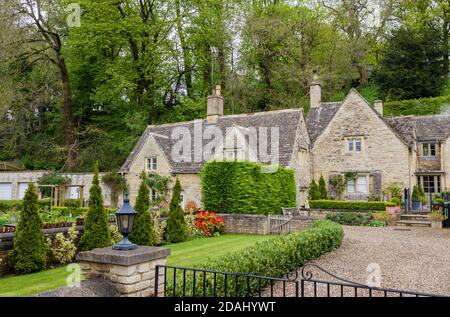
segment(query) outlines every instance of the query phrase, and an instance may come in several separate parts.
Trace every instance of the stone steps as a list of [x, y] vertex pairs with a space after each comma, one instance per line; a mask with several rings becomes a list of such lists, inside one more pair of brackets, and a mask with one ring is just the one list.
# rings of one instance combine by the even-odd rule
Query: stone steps
[[400, 216], [401, 220], [410, 220], [425, 221], [429, 219], [429, 217], [428, 215], [418, 214], [404, 214]]
[[422, 227], [431, 227], [431, 221], [421, 220], [400, 220], [396, 222], [397, 227], [398, 226], [405, 226]]

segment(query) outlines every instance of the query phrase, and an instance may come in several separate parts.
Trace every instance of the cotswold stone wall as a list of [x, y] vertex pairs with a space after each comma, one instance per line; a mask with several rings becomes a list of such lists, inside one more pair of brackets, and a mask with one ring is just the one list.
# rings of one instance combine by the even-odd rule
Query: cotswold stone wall
[[[225, 225], [224, 232], [228, 233], [249, 234], [259, 234], [263, 235], [270, 234], [269, 221], [269, 217], [262, 215], [240, 214], [219, 214], [225, 218]], [[305, 229], [311, 226], [314, 220], [308, 217], [298, 216], [294, 216], [290, 224], [290, 230], [291, 232]]]

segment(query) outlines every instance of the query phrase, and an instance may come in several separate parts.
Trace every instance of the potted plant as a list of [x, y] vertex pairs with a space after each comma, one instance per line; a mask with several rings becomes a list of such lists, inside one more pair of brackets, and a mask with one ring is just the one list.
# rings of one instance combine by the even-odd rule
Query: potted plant
[[399, 214], [401, 210], [400, 204], [401, 206], [401, 200], [398, 198], [393, 198], [391, 201], [391, 202], [386, 203], [386, 210], [389, 214], [394, 215]]
[[412, 202], [412, 209], [415, 210], [422, 210], [423, 202], [423, 197], [420, 190], [418, 186], [415, 185], [413, 188], [412, 197], [411, 196]]
[[440, 210], [433, 210], [430, 215], [429, 218], [429, 219], [431, 222], [431, 227], [434, 228], [439, 229], [443, 228], [443, 223], [442, 223], [446, 218], [442, 213], [442, 211]]

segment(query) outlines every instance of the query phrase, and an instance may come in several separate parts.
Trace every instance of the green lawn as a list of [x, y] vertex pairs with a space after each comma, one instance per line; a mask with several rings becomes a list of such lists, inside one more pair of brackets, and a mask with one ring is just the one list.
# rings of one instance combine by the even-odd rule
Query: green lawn
[[[237, 251], [254, 244], [259, 241], [270, 239], [272, 236], [249, 235], [228, 234], [216, 237], [202, 239], [198, 239], [176, 244], [165, 246], [171, 250], [171, 254], [168, 260], [167, 264], [187, 267], [202, 263], [209, 258], [220, 256], [232, 251]], [[66, 285], [66, 278], [71, 273], [66, 271], [66, 266], [48, 270], [42, 272], [12, 277], [0, 278], [0, 296], [27, 296], [64, 286]]]
[[203, 239], [198, 239], [166, 246], [171, 250], [171, 254], [168, 259], [167, 264], [188, 267], [205, 262], [208, 258], [217, 257], [232, 251], [237, 251], [254, 244], [259, 241], [270, 239], [273, 236], [251, 235], [231, 234], [221, 235], [222, 236]]

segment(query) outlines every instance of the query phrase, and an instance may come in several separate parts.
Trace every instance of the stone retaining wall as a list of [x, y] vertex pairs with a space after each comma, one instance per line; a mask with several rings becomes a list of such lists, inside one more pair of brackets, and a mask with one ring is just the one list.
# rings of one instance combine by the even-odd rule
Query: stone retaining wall
[[[225, 218], [225, 223], [224, 232], [228, 233], [247, 234], [259, 234], [263, 235], [270, 234], [269, 221], [269, 216], [263, 215], [241, 214], [219, 214]], [[296, 231], [306, 229], [312, 225], [313, 221], [310, 217], [300, 216], [294, 216], [290, 224], [290, 231]]]

